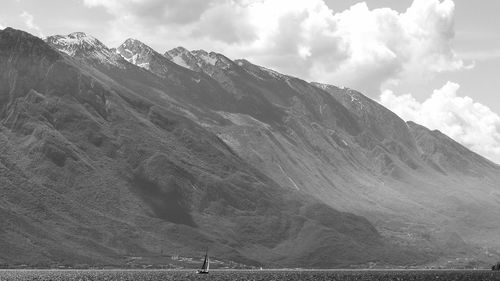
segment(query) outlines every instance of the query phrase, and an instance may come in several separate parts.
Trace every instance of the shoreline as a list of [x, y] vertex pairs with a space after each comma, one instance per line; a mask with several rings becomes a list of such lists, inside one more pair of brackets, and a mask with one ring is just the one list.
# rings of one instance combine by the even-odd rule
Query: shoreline
[[[231, 269], [211, 269], [210, 272], [356, 272], [360, 271], [369, 272], [382, 272], [386, 271], [390, 272], [405, 271], [472, 271], [474, 272], [479, 271], [493, 271], [487, 268], [471, 269], [452, 269], [454, 268], [446, 269], [400, 269], [396, 268], [390, 269], [308, 269], [302, 268], [300, 269]], [[83, 269], [61, 268], [11, 268], [9, 269], [0, 269], [0, 272], [5, 271], [153, 271], [176, 272], [195, 272], [197, 269], [143, 269], [139, 268], [135, 269], [126, 268], [94, 269]]]

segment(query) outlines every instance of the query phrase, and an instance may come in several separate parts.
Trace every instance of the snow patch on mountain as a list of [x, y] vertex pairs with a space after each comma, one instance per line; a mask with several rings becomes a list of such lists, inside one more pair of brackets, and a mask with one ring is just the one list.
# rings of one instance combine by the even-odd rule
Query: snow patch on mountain
[[198, 61], [197, 57], [191, 52], [183, 47], [177, 47], [171, 50], [170, 50], [165, 53], [165, 56], [169, 56], [171, 61], [182, 67], [192, 70], [192, 71], [201, 72], [202, 70]]
[[120, 61], [119, 56], [97, 39], [83, 32], [75, 32], [67, 35], [56, 35], [45, 38], [45, 41], [59, 51], [73, 57], [94, 59], [102, 63], [124, 68]]
[[140, 63], [136, 65], [138, 66], [146, 69], [150, 69], [150, 63], [148, 62], [144, 63]]
[[57, 43], [61, 46], [65, 47], [64, 51], [73, 56], [78, 49], [77, 47], [82, 47], [86, 45], [88, 46], [92, 46], [96, 48], [100, 48], [102, 47], [100, 43], [96, 38], [89, 36], [82, 32], [75, 32], [65, 36], [61, 36], [57, 38]]
[[171, 58], [172, 62], [173, 62], [180, 66], [190, 69], [190, 67], [184, 60], [181, 56], [177, 55], [175, 56], [171, 56], [172, 60]]
[[116, 52], [129, 62], [142, 68], [150, 70], [151, 64], [153, 57], [163, 57], [159, 54], [158, 54], [150, 47], [138, 40], [137, 39], [129, 38], [121, 45], [116, 49]]
[[217, 61], [217, 57], [213, 55], [211, 57], [210, 54], [204, 53], [200, 53], [199, 56], [205, 63], [215, 66]]

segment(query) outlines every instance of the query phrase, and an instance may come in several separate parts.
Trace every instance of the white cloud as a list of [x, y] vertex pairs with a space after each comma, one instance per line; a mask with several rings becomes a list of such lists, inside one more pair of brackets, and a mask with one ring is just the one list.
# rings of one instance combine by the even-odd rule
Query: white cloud
[[493, 59], [500, 59], [500, 49], [492, 49], [488, 50], [480, 50], [464, 52], [458, 53], [461, 58], [470, 60], [474, 61], [478, 60], [479, 61], [485, 61]]
[[334, 73], [322, 72], [327, 75], [332, 75], [332, 82], [338, 79], [351, 86], [370, 92], [378, 92], [379, 89], [395, 83], [402, 79], [406, 80], [425, 79], [437, 73], [462, 69], [464, 66], [462, 61], [458, 59], [451, 47], [451, 42], [454, 36], [454, 3], [450, 0], [415, 0], [409, 8], [402, 14], [390, 9], [381, 9], [369, 10], [365, 3], [356, 4], [346, 11], [335, 15], [339, 24], [337, 32], [343, 39], [350, 55], [347, 60], [341, 62], [340, 66]]
[[415, 0], [403, 14], [388, 8], [370, 10], [365, 2], [359, 3], [344, 11], [334, 12], [321, 0], [113, 0], [83, 0], [88, 7], [102, 7], [113, 16], [109, 29], [109, 40], [118, 45], [125, 37], [141, 35], [143, 40], [156, 46], [169, 47], [184, 45], [190, 48], [202, 48], [222, 52], [233, 58], [244, 57], [258, 64], [307, 79], [352, 87], [368, 93], [378, 93], [380, 89], [404, 79], [427, 79], [438, 73], [463, 69], [465, 64], [455, 55], [451, 45], [454, 34], [454, 2], [450, 0]]
[[460, 87], [457, 83], [448, 82], [440, 89], [436, 89], [430, 97], [422, 102], [417, 101], [413, 96], [409, 94], [396, 96], [393, 92], [388, 90], [384, 91], [380, 97], [381, 104], [385, 106], [407, 121], [411, 120], [429, 128], [439, 130], [450, 137], [474, 151], [500, 164], [500, 116], [493, 112], [490, 108], [477, 102], [467, 96], [461, 97], [456, 94]]
[[40, 37], [42, 37], [44, 36], [39, 26], [34, 23], [34, 16], [28, 12], [27, 11], [23, 11], [20, 15], [24, 22], [27, 28], [37, 32]]

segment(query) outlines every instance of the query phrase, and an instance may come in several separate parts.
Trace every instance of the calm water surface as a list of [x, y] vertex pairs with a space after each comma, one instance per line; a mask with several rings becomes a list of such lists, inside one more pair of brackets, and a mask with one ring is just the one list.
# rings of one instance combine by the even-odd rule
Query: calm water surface
[[441, 280], [452, 280], [477, 281], [500, 280], [500, 272], [484, 271], [368, 271], [364, 270], [358, 271], [213, 271], [208, 275], [198, 275], [191, 271], [136, 270], [17, 270], [0, 270], [0, 281], [17, 281], [21, 280], [46, 281], [95, 281], [99, 280], [108, 281], [181, 281], [188, 280], [255, 281], [290, 280], [290, 281], [301, 280], [307, 281], [310, 280], [337, 280], [356, 281], [361, 280], [400, 281], [409, 280], [414, 281]]

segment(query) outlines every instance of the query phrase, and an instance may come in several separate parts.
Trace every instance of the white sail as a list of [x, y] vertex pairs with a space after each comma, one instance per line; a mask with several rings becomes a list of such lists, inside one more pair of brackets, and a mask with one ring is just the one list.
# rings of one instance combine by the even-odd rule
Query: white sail
[[208, 252], [207, 250], [203, 264], [200, 270], [197, 271], [197, 273], [208, 273], [209, 269], [209, 261]]

